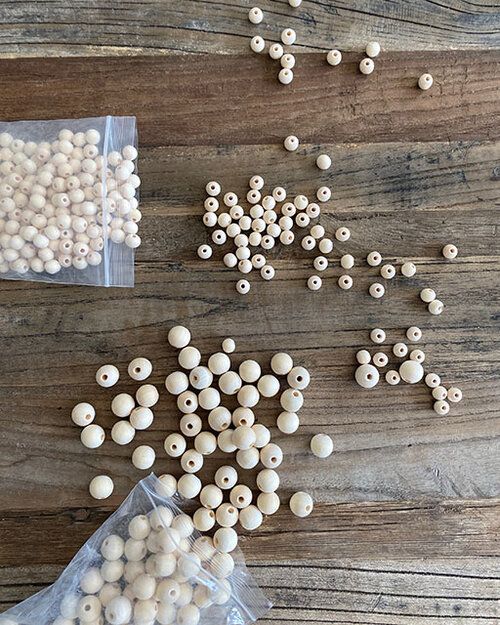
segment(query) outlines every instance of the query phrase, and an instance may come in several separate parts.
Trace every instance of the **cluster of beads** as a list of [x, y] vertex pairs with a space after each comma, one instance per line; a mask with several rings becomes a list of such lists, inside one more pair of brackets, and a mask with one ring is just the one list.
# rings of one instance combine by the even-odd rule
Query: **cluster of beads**
[[[404, 359], [397, 369], [386, 370], [385, 379], [389, 385], [394, 386], [402, 381], [409, 384], [415, 384], [425, 380], [425, 384], [430, 388], [434, 402], [434, 409], [437, 414], [446, 415], [450, 409], [449, 402], [456, 403], [462, 400], [462, 391], [456, 387], [451, 387], [447, 389], [441, 385], [441, 377], [431, 371], [426, 374], [422, 363], [426, 360], [424, 350], [409, 348], [405, 342], [397, 342], [392, 347], [392, 355], [399, 359]], [[380, 369], [386, 368], [389, 362], [389, 357], [386, 353], [379, 351], [372, 355], [368, 350], [364, 349], [357, 352], [356, 357], [358, 364], [354, 376], [357, 383], [364, 388], [372, 388], [377, 385], [380, 379]], [[418, 343], [422, 337], [422, 331], [416, 325], [406, 329], [406, 337], [409, 343]], [[370, 331], [370, 338], [372, 342], [378, 345], [384, 344], [386, 339], [386, 332], [378, 327]]]
[[[117, 445], [128, 445], [134, 440], [137, 431], [146, 430], [153, 424], [154, 416], [152, 409], [157, 403], [159, 399], [159, 393], [154, 384], [140, 384], [135, 393], [135, 397], [127, 393], [120, 393], [114, 396], [111, 402], [111, 411], [119, 420], [115, 422], [111, 429], [111, 438]], [[93, 449], [100, 447], [105, 442], [105, 432], [102, 426], [94, 423], [96, 412], [93, 406], [86, 402], [80, 402], [72, 409], [71, 418], [74, 423], [82, 428], [80, 438], [83, 445], [88, 448]], [[153, 369], [151, 361], [143, 357], [133, 358], [128, 367], [128, 375], [133, 381], [141, 382], [149, 378]], [[114, 487], [112, 478], [106, 475], [99, 475], [93, 478], [89, 486], [90, 494], [97, 499], [105, 499], [112, 494]], [[156, 456], [154, 449], [148, 445], [138, 445], [132, 453], [132, 462], [136, 468], [144, 470], [150, 468], [154, 463]], [[107, 364], [100, 367], [96, 373], [96, 381], [101, 387], [108, 388], [113, 387], [120, 379], [119, 369], [115, 365]]]
[[[79, 621], [81, 625], [106, 622], [110, 625], [145, 625], [157, 622], [161, 625], [198, 625], [203, 618], [203, 611], [213, 606], [224, 606], [232, 597], [232, 576], [237, 566], [231, 553], [237, 546], [228, 527], [221, 536], [221, 540], [196, 533], [191, 517], [163, 505], [155, 505], [150, 512], [129, 518], [127, 532], [123, 537], [117, 533], [109, 534], [100, 545], [100, 558], [84, 571], [79, 580], [78, 592], [64, 595], [59, 606], [60, 613], [53, 625]], [[158, 484], [159, 495], [163, 495], [162, 484]]]
[[136, 194], [141, 181], [135, 172], [136, 148], [130, 145], [125, 146], [121, 152], [115, 151], [103, 156], [99, 151], [100, 133], [94, 129], [75, 133], [69, 129], [62, 129], [53, 143], [26, 141], [16, 138], [6, 132], [0, 133], [0, 275], [11, 271], [21, 276], [30, 272], [54, 275], [66, 268], [81, 270], [102, 264], [103, 250], [109, 241], [135, 248], [142, 242], [137, 233], [141, 215]]
[[[230, 355], [235, 349], [234, 340], [226, 339], [222, 345], [222, 350], [209, 356], [205, 366], [199, 350], [191, 344], [191, 335], [187, 327], [177, 326], [170, 330], [167, 341], [179, 351], [178, 359], [181, 369], [170, 374], [165, 381], [166, 390], [177, 398], [177, 406], [181, 414], [179, 432], [171, 433], [165, 440], [165, 450], [168, 455], [179, 459], [184, 475], [176, 482], [176, 490], [185, 498], [199, 498], [201, 505], [193, 515], [194, 526], [201, 531], [208, 531], [218, 524], [221, 528], [214, 533], [216, 547], [218, 534], [238, 524], [246, 530], [253, 530], [260, 526], [264, 515], [274, 514], [281, 504], [277, 491], [281, 480], [277, 471], [283, 460], [281, 447], [271, 441], [271, 431], [264, 425], [256, 422], [255, 410], [261, 398], [279, 397], [281, 410], [276, 422], [279, 431], [285, 434], [296, 433], [300, 423], [298, 414], [304, 402], [302, 391], [310, 385], [310, 374], [304, 367], [295, 365], [291, 356], [286, 353], [275, 353], [270, 360], [270, 373], [263, 374], [260, 364], [254, 360], [245, 360], [237, 367], [233, 366]], [[217, 448], [225, 454], [234, 454], [239, 470], [227, 465], [220, 466], [215, 474], [215, 483], [203, 485], [197, 474], [204, 465], [205, 457], [215, 452]], [[313, 510], [313, 501], [309, 494], [301, 492], [293, 494], [289, 506], [296, 516], [306, 516]], [[325, 434], [316, 434], [310, 442], [311, 452], [319, 458], [326, 458], [333, 452], [332, 438]], [[254, 494], [246, 484], [237, 484], [242, 471], [253, 469], [262, 464], [256, 478], [256, 485], [259, 493], [254, 502]], [[230, 411], [224, 404], [224, 396], [236, 398], [238, 407]], [[200, 411], [205, 411], [208, 429], [204, 429]]]

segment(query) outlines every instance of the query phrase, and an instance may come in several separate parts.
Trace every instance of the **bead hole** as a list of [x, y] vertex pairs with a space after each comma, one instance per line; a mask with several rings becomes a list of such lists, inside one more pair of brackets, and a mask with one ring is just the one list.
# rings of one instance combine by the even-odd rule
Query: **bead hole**
[[225, 477], [222, 479], [223, 483], [228, 483], [229, 480], [228, 477]]

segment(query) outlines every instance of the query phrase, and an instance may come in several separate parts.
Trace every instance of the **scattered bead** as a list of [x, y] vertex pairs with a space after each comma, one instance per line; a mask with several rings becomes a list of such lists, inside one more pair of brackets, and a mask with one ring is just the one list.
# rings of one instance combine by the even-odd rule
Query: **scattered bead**
[[276, 513], [280, 506], [280, 500], [278, 495], [274, 492], [270, 493], [260, 493], [257, 498], [257, 506], [262, 513], [266, 515], [271, 515]]
[[294, 75], [292, 70], [290, 69], [285, 68], [280, 70], [278, 77], [279, 82], [286, 85], [291, 83], [293, 80]]
[[316, 164], [317, 166], [320, 170], [328, 170], [331, 166], [331, 158], [326, 154], [319, 154], [316, 160]]
[[416, 271], [416, 267], [414, 263], [410, 262], [405, 262], [401, 267], [401, 273], [406, 277], [412, 277], [415, 275]]
[[96, 373], [96, 380], [99, 385], [103, 387], [108, 388], [114, 385], [118, 382], [119, 378], [119, 372], [117, 368], [113, 365], [105, 365], [100, 367]]
[[84, 427], [92, 423], [95, 417], [95, 411], [94, 407], [90, 404], [86, 402], [81, 402], [74, 407], [71, 414], [71, 418], [74, 423], [79, 426]]
[[198, 247], [197, 253], [200, 258], [204, 260], [205, 260], [209, 259], [212, 255], [212, 249], [209, 245], [203, 244]]
[[316, 195], [317, 199], [322, 202], [325, 202], [331, 199], [331, 191], [328, 187], [324, 186], [322, 186], [317, 190]]
[[330, 436], [326, 434], [321, 433], [313, 436], [310, 442], [310, 448], [312, 452], [316, 457], [321, 458], [327, 458], [332, 454], [333, 450], [333, 442]]
[[456, 246], [452, 244], [446, 244], [442, 249], [442, 253], [443, 257], [449, 260], [456, 258], [458, 254], [458, 250]]
[[367, 256], [367, 264], [373, 267], [380, 265], [382, 261], [382, 258], [379, 252], [375, 251], [371, 251]]
[[389, 370], [391, 371], [386, 372], [385, 377], [386, 382], [391, 385], [395, 385], [399, 384], [401, 378], [398, 372], [394, 370]]
[[340, 51], [335, 49], [328, 51], [326, 58], [328, 64], [332, 66], [335, 66], [339, 64], [342, 60], [342, 55]]
[[406, 356], [408, 352], [408, 348], [405, 343], [399, 342], [393, 346], [393, 354], [396, 356], [401, 358]]
[[278, 60], [283, 56], [284, 52], [283, 48], [280, 44], [276, 43], [269, 47], [269, 56], [274, 60]]
[[380, 344], [384, 343], [386, 339], [386, 335], [385, 331], [379, 328], [374, 328], [370, 333], [370, 338], [373, 343]]
[[396, 270], [394, 266], [390, 264], [386, 264], [381, 267], [380, 271], [380, 275], [385, 279], [390, 279], [394, 278], [396, 274]]
[[375, 58], [380, 54], [381, 48], [380, 44], [376, 41], [370, 41], [366, 46], [366, 52], [367, 56], [371, 58]]
[[260, 510], [254, 505], [250, 505], [242, 510], [239, 515], [239, 521], [241, 526], [245, 529], [251, 531], [257, 529], [261, 525], [263, 520], [263, 516]]
[[436, 400], [445, 400], [447, 397], [447, 389], [443, 386], [440, 385], [435, 387], [432, 390], [432, 397]]
[[302, 4], [302, 0], [288, 0], [289, 5], [293, 8], [297, 8]]
[[129, 364], [128, 369], [128, 373], [131, 378], [138, 381], [142, 381], [146, 379], [151, 375], [152, 369], [152, 363], [148, 359], [144, 358], [134, 358]]
[[435, 315], [439, 315], [443, 312], [444, 308], [444, 305], [440, 300], [436, 299], [434, 300], [428, 304], [428, 310], [431, 314]]
[[358, 384], [359, 385], [364, 388], [371, 388], [377, 385], [379, 381], [379, 372], [373, 365], [369, 364], [363, 364], [356, 368], [355, 375], [355, 379]]
[[441, 380], [439, 375], [432, 373], [430, 373], [425, 376], [425, 383], [428, 387], [433, 389], [438, 387], [441, 383]]
[[323, 256], [319, 256], [314, 259], [313, 264], [314, 268], [318, 271], [323, 271], [327, 269], [328, 265], [328, 260]]
[[123, 420], [115, 423], [111, 430], [111, 437], [114, 442], [120, 445], [127, 445], [134, 439], [135, 435], [135, 428], [127, 421]]
[[413, 326], [409, 328], [408, 328], [406, 332], [406, 335], [408, 339], [412, 342], [418, 342], [422, 337], [422, 332], [419, 327]]
[[433, 84], [433, 78], [431, 74], [426, 73], [421, 75], [418, 80], [418, 87], [422, 90], [427, 90], [431, 88]]
[[247, 294], [250, 290], [250, 283], [246, 280], [244, 279], [237, 281], [236, 288], [239, 294]]
[[436, 294], [434, 290], [429, 288], [425, 288], [420, 291], [420, 297], [423, 302], [428, 303], [433, 302], [436, 298]]
[[461, 401], [463, 396], [461, 389], [457, 387], [450, 387], [447, 392], [447, 400], [453, 403], [457, 403]]
[[214, 545], [220, 552], [224, 553], [228, 553], [232, 552], [236, 548], [238, 541], [238, 537], [236, 532], [233, 528], [229, 527], [226, 528], [222, 527], [217, 530], [214, 535], [213, 540]]
[[341, 257], [340, 262], [342, 268], [347, 269], [351, 269], [354, 265], [354, 257], [350, 254], [346, 254]]
[[318, 244], [319, 250], [322, 254], [328, 254], [332, 252], [333, 248], [333, 242], [331, 239], [327, 238], [323, 238]]
[[370, 296], [376, 299], [382, 298], [385, 293], [385, 288], [382, 284], [378, 283], [372, 283], [369, 288], [369, 292]]
[[89, 491], [91, 496], [95, 499], [99, 500], [108, 498], [112, 493], [114, 489], [114, 485], [113, 481], [109, 476], [105, 475], [98, 475], [92, 479], [89, 485]]
[[373, 362], [377, 367], [382, 368], [388, 365], [388, 357], [385, 353], [381, 352], [378, 352], [374, 354], [373, 358]]
[[410, 353], [409, 357], [410, 359], [421, 363], [425, 361], [425, 354], [422, 350], [418, 349], [413, 349]]
[[313, 501], [311, 496], [307, 493], [299, 491], [293, 494], [290, 500], [289, 505], [291, 512], [296, 516], [303, 518], [307, 516], [312, 512], [313, 508]]
[[342, 228], [338, 228], [335, 232], [335, 237], [338, 241], [343, 242], [345, 242], [350, 239], [351, 234], [349, 229], [345, 227], [340, 227]]
[[352, 287], [353, 283], [351, 276], [347, 275], [343, 275], [339, 277], [338, 281], [338, 285], [341, 289], [346, 290], [350, 289]]
[[260, 53], [264, 51], [265, 47], [265, 40], [260, 36], [255, 36], [251, 39], [250, 43], [250, 47], [252, 51], [256, 53]]
[[446, 415], [449, 413], [450, 407], [448, 402], [444, 400], [439, 400], [434, 403], [433, 408], [436, 413], [442, 415]]
[[356, 354], [356, 359], [358, 363], [362, 365], [371, 363], [371, 357], [370, 353], [366, 350], [359, 350]]
[[375, 66], [373, 60], [370, 58], [365, 58], [360, 62], [359, 67], [359, 69], [362, 74], [367, 75], [371, 74], [374, 70]]
[[132, 462], [135, 467], [142, 470], [149, 469], [154, 463], [156, 457], [155, 452], [153, 448], [147, 445], [141, 445], [135, 449], [132, 455]]
[[322, 285], [322, 280], [319, 276], [315, 275], [311, 276], [310, 276], [307, 282], [307, 285], [310, 291], [316, 291], [320, 289]]
[[285, 138], [284, 142], [284, 146], [287, 151], [295, 151], [298, 149], [299, 145], [299, 140], [296, 136], [292, 135], [290, 135]]
[[253, 24], [260, 24], [263, 20], [264, 15], [262, 11], [259, 7], [255, 7], [249, 10], [248, 17], [249, 21]]
[[290, 28], [283, 30], [281, 34], [281, 41], [282, 41], [284, 45], [292, 45], [295, 43], [296, 39], [296, 34], [294, 30]]
[[276, 424], [278, 428], [282, 433], [289, 434], [296, 432], [300, 424], [298, 414], [284, 411], [280, 413], [277, 419], [277, 423]]
[[295, 65], [295, 58], [293, 54], [289, 53], [285, 54], [281, 57], [280, 62], [281, 66], [286, 69], [293, 69]]
[[93, 449], [100, 447], [103, 443], [105, 439], [105, 433], [102, 427], [96, 424], [91, 424], [83, 428], [81, 432], [80, 438], [83, 445], [88, 448]]
[[412, 360], [407, 360], [400, 365], [399, 369], [399, 373], [402, 380], [408, 383], [413, 384], [420, 382], [424, 375], [424, 371], [422, 365], [416, 361]]

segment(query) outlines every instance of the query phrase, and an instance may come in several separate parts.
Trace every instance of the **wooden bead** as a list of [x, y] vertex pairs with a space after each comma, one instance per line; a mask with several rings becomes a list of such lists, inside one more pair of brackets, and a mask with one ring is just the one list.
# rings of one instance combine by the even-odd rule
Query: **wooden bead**
[[208, 416], [208, 422], [211, 429], [217, 432], [220, 432], [227, 429], [231, 423], [231, 415], [230, 411], [226, 408], [222, 406], [218, 406], [211, 410]]
[[302, 407], [303, 403], [303, 395], [299, 390], [295, 389], [286, 389], [281, 395], [280, 399], [280, 403], [282, 407], [285, 411], [292, 412], [297, 412]]
[[117, 582], [123, 575], [124, 571], [124, 565], [123, 561], [119, 560], [112, 561], [105, 561], [101, 566], [100, 572], [104, 580], [109, 583]]
[[326, 58], [328, 64], [332, 66], [335, 66], [339, 64], [342, 60], [342, 55], [340, 51], [335, 49], [328, 51]]
[[223, 503], [216, 509], [216, 520], [218, 524], [222, 527], [233, 527], [237, 523], [239, 515], [238, 510], [231, 504], [227, 503]]
[[371, 251], [367, 256], [367, 260], [366, 258], [368, 265], [369, 265], [373, 267], [380, 265], [382, 261], [382, 258], [379, 252], [375, 251]]
[[128, 531], [131, 538], [138, 541], [146, 539], [150, 532], [151, 528], [149, 520], [147, 516], [142, 514], [143, 515], [138, 515], [132, 518], [128, 525]]
[[[160, 602], [169, 605], [174, 604], [178, 599], [180, 595], [180, 586], [178, 582], [173, 579], [164, 579], [157, 585], [156, 595]], [[175, 611], [174, 613], [174, 621], [175, 623]]]
[[247, 280], [241, 279], [243, 280], [239, 280], [236, 284], [236, 290], [241, 294], [246, 294], [249, 292], [250, 288], [250, 284]]
[[136, 393], [136, 399], [139, 405], [147, 408], [151, 408], [153, 406], [158, 402], [159, 398], [159, 393], [155, 386], [151, 384], [147, 384], [140, 386]]
[[434, 290], [429, 288], [425, 288], [420, 291], [420, 297], [423, 302], [428, 303], [433, 302], [436, 298], [436, 294]]
[[101, 616], [101, 612], [102, 608], [101, 603], [97, 597], [92, 595], [83, 596], [78, 603], [77, 612], [80, 623], [90, 623], [97, 620]]
[[105, 499], [109, 497], [112, 493], [114, 489], [114, 485], [113, 481], [109, 476], [105, 475], [98, 475], [92, 479], [89, 485], [89, 491], [91, 496], [95, 499]]
[[439, 315], [443, 312], [444, 308], [444, 305], [440, 300], [436, 299], [434, 300], [428, 304], [428, 310], [431, 314], [435, 315]]
[[105, 609], [105, 617], [110, 625], [125, 625], [129, 622], [132, 615], [132, 602], [126, 597], [122, 595], [111, 599]]
[[198, 349], [192, 346], [187, 346], [182, 348], [178, 356], [178, 360], [179, 364], [182, 368], [190, 370], [193, 369], [199, 365], [201, 360], [201, 355]]
[[398, 372], [394, 370], [389, 370], [391, 371], [386, 372], [385, 377], [386, 382], [391, 385], [395, 385], [399, 384], [401, 378]]
[[373, 365], [369, 364], [363, 364], [356, 368], [355, 375], [355, 380], [361, 387], [366, 388], [371, 388], [378, 384], [379, 378], [379, 373], [377, 369]]
[[304, 390], [309, 385], [310, 381], [310, 375], [307, 369], [301, 366], [297, 366], [292, 368], [287, 377], [287, 381], [290, 387], [295, 389]]
[[111, 405], [111, 409], [114, 414], [119, 417], [122, 418], [128, 417], [135, 406], [135, 402], [133, 397], [126, 393], [120, 393], [113, 398]]
[[264, 15], [262, 11], [259, 7], [255, 7], [249, 10], [248, 17], [249, 21], [253, 24], [260, 24], [263, 20]]
[[201, 390], [198, 396], [199, 405], [204, 409], [210, 411], [214, 409], [220, 405], [221, 400], [219, 391], [215, 388], [212, 387]]
[[278, 60], [283, 56], [284, 52], [283, 47], [278, 43], [274, 43], [276, 44], [271, 45], [269, 49], [269, 54], [270, 58], [274, 60]]
[[373, 58], [377, 57], [380, 53], [381, 49], [379, 42], [375, 41], [370, 41], [366, 46], [365, 50], [368, 57]]
[[117, 368], [113, 365], [104, 365], [97, 370], [96, 375], [96, 380], [99, 385], [103, 387], [108, 388], [112, 386], [118, 382], [119, 376], [119, 372]]
[[202, 366], [198, 366], [191, 370], [189, 376], [189, 381], [192, 387], [198, 390], [202, 390], [209, 387], [212, 383], [213, 379], [213, 375], [209, 368]]
[[84, 427], [92, 423], [95, 417], [95, 411], [94, 407], [90, 404], [86, 402], [82, 402], [74, 406], [71, 414], [71, 418], [74, 423], [79, 426]]
[[221, 466], [216, 472], [214, 480], [216, 485], [221, 489], [228, 490], [234, 487], [237, 482], [238, 476], [236, 469], [228, 465]]
[[105, 538], [101, 545], [100, 551], [104, 559], [107, 560], [112, 561], [120, 559], [123, 555], [125, 542], [119, 535], [111, 534]]
[[441, 385], [441, 379], [439, 375], [432, 373], [430, 373], [425, 376], [425, 383], [428, 387], [433, 389]]
[[279, 497], [275, 492], [267, 493], [261, 492], [257, 498], [257, 506], [262, 513], [266, 515], [271, 515], [277, 512], [280, 506], [280, 501]]
[[278, 416], [276, 425], [280, 431], [286, 434], [291, 434], [295, 432], [298, 428], [300, 424], [298, 414], [284, 411]]
[[386, 334], [385, 331], [379, 328], [376, 328], [370, 331], [370, 338], [373, 343], [380, 344], [384, 343], [386, 338]]
[[202, 467], [204, 462], [202, 455], [194, 449], [188, 449], [181, 457], [181, 466], [183, 470], [187, 473], [195, 473], [199, 471]]
[[457, 403], [461, 401], [463, 396], [461, 389], [457, 387], [450, 387], [447, 392], [447, 400], [453, 403]]
[[335, 238], [340, 242], [345, 242], [350, 239], [351, 234], [349, 229], [345, 227], [340, 227], [342, 228], [338, 228], [335, 232]]
[[257, 387], [259, 392], [261, 396], [268, 398], [273, 397], [279, 392], [280, 388], [280, 384], [277, 378], [273, 375], [268, 374], [261, 377], [258, 382]]
[[310, 442], [310, 447], [312, 452], [316, 457], [321, 458], [327, 458], [332, 454], [333, 450], [333, 442], [330, 436], [326, 434], [320, 433], [313, 436]]
[[239, 518], [240, 525], [245, 529], [251, 531], [256, 529], [261, 526], [263, 520], [263, 516], [260, 510], [255, 505], [251, 505], [240, 511]]
[[227, 353], [226, 354], [235, 352], [236, 346], [236, 345], [234, 340], [230, 338], [227, 338], [223, 340], [222, 345], [223, 352]]
[[256, 382], [260, 378], [261, 372], [261, 368], [259, 364], [254, 360], [245, 360], [240, 364], [238, 372], [239, 372], [239, 375], [244, 382], [251, 383]]
[[316, 244], [316, 242], [315, 238], [309, 235], [308, 235], [302, 238], [301, 245], [304, 250], [309, 251], [315, 248]]
[[152, 369], [152, 363], [148, 359], [140, 357], [132, 360], [129, 364], [128, 369], [128, 373], [131, 378], [138, 381], [142, 381], [146, 379], [151, 375]]
[[111, 430], [111, 437], [114, 442], [120, 445], [127, 445], [134, 439], [135, 435], [135, 428], [127, 421], [123, 420], [115, 423]]
[[283, 453], [280, 447], [274, 443], [270, 443], [261, 449], [260, 454], [260, 460], [264, 467], [271, 469], [274, 469], [281, 465], [283, 458]]
[[455, 245], [451, 244], [446, 244], [442, 249], [442, 253], [443, 257], [449, 260], [454, 259], [457, 257], [458, 253], [458, 249]]
[[445, 387], [440, 385], [435, 387], [432, 390], [432, 397], [436, 400], [443, 400], [447, 399], [447, 391]]
[[273, 267], [270, 265], [268, 265], [267, 264], [262, 267], [260, 271], [261, 277], [265, 280], [269, 280], [273, 279], [275, 275], [275, 271]]
[[188, 603], [187, 605], [180, 607], [178, 611], [176, 616], [178, 625], [197, 625], [200, 621], [200, 612], [198, 607], [192, 603]]
[[295, 43], [296, 39], [296, 34], [294, 30], [290, 28], [283, 30], [281, 34], [281, 39], [284, 45], [292, 45]]
[[201, 532], [206, 532], [213, 528], [215, 524], [215, 511], [202, 507], [196, 510], [193, 515], [193, 522], [196, 529]]
[[282, 69], [281, 69], [278, 75], [278, 79], [280, 83], [285, 84], [289, 84], [293, 81], [294, 75], [292, 70], [290, 69], [284, 68]]
[[191, 437], [195, 436], [201, 432], [202, 424], [201, 418], [197, 415], [188, 413], [189, 414], [184, 414], [179, 423], [179, 428], [184, 436]]
[[146, 600], [151, 598], [154, 594], [156, 590], [156, 582], [155, 578], [145, 573], [138, 576], [133, 582], [132, 587], [135, 597], [140, 600]]
[[257, 486], [261, 492], [270, 493], [276, 491], [279, 487], [280, 483], [280, 479], [278, 473], [272, 469], [263, 469], [257, 474], [256, 481]]
[[254, 445], [257, 448], [261, 448], [267, 445], [270, 441], [271, 435], [269, 429], [262, 424], [258, 423], [251, 426], [255, 433], [256, 439]]
[[340, 262], [342, 268], [347, 269], [351, 269], [354, 265], [354, 258], [351, 254], [346, 254], [341, 257]]
[[[321, 211], [320, 206], [316, 203], [313, 202], [309, 203], [306, 209], [306, 215], [311, 219], [315, 219], [320, 216]], [[322, 225], [318, 227], [322, 228]], [[323, 231], [324, 233], [324, 228]]]
[[290, 355], [286, 353], [281, 352], [273, 355], [271, 359], [270, 365], [273, 372], [278, 375], [286, 375], [290, 372], [293, 367], [293, 360]]
[[241, 406], [251, 408], [255, 406], [259, 401], [260, 395], [257, 389], [252, 385], [245, 385], [238, 391], [237, 396], [238, 401]]
[[250, 43], [250, 47], [252, 51], [256, 53], [260, 53], [264, 51], [265, 47], [265, 40], [260, 36], [255, 36], [251, 39]]
[[191, 335], [190, 331], [186, 328], [182, 326], [174, 326], [169, 330], [168, 335], [168, 343], [172, 346], [176, 348], [181, 349], [185, 347], [190, 343], [191, 339]]
[[287, 53], [282, 56], [280, 60], [280, 65], [281, 63], [282, 68], [289, 69], [293, 69], [295, 66], [296, 61], [294, 55], [289, 53]]
[[324, 186], [322, 186], [317, 190], [316, 195], [317, 199], [321, 202], [325, 202], [331, 199], [331, 191], [328, 187]]
[[232, 505], [239, 509], [243, 509], [251, 504], [253, 495], [251, 490], [248, 486], [240, 484], [234, 487], [230, 492], [230, 501]]
[[260, 457], [258, 449], [255, 447], [245, 450], [238, 450], [236, 454], [236, 460], [239, 466], [245, 469], [252, 469], [259, 463]]
[[339, 277], [338, 281], [338, 285], [341, 289], [345, 290], [349, 290], [352, 287], [353, 283], [352, 277], [348, 275], [343, 275]]
[[374, 70], [375, 66], [373, 61], [372, 59], [367, 57], [362, 60], [359, 65], [359, 69], [362, 74], [367, 75], [371, 74]]
[[80, 437], [82, 444], [86, 447], [90, 449], [94, 449], [100, 447], [103, 443], [105, 439], [105, 433], [102, 427], [96, 424], [90, 424], [82, 429]]
[[[219, 376], [230, 370], [231, 362], [228, 356], [225, 353], [219, 352], [210, 356], [208, 363], [208, 369], [215, 375]], [[230, 338], [225, 340], [231, 340]]]
[[196, 450], [203, 455], [209, 455], [213, 453], [217, 448], [217, 439], [213, 433], [206, 431], [204, 431], [197, 434], [194, 441], [194, 446]]
[[332, 252], [333, 248], [333, 242], [331, 239], [327, 238], [323, 238], [318, 244], [319, 250], [322, 254], [328, 254]]
[[302, 4], [302, 0], [288, 0], [289, 5], [293, 8], [297, 8]]
[[168, 375], [165, 381], [165, 385], [167, 390], [170, 394], [176, 395], [180, 395], [184, 392], [189, 388], [189, 380], [186, 374], [180, 371], [176, 371]]
[[211, 245], [203, 244], [198, 247], [197, 251], [198, 257], [204, 260], [208, 260], [212, 255], [212, 248], [209, 246]]
[[371, 357], [370, 353], [366, 350], [359, 350], [356, 354], [356, 359], [358, 363], [362, 365], [371, 363]]
[[250, 449], [254, 445], [255, 441], [255, 434], [251, 427], [245, 426], [238, 426], [233, 432], [232, 437], [232, 441], [237, 449], [245, 450]]
[[195, 411], [198, 407], [198, 398], [193, 392], [189, 391], [185, 391], [179, 395], [177, 399], [177, 406], [180, 411], [185, 414], [189, 414]]
[[217, 442], [219, 449], [225, 453], [232, 453], [238, 450], [232, 441], [232, 436], [233, 430], [229, 428], [229, 429], [224, 430], [218, 434], [217, 438]]
[[177, 491], [177, 482], [176, 478], [172, 475], [168, 474], [163, 474], [158, 477], [158, 481], [155, 487], [156, 492], [163, 497], [173, 497]]
[[176, 433], [172, 433], [165, 438], [164, 444], [164, 448], [167, 454], [171, 457], [180, 457], [185, 452], [187, 444], [185, 438], [180, 434]]
[[421, 363], [425, 361], [425, 354], [422, 350], [418, 349], [413, 349], [410, 353], [409, 357], [410, 359], [418, 362]]
[[328, 170], [331, 166], [331, 158], [326, 154], [319, 154], [316, 160], [316, 164], [317, 166], [320, 170]]
[[409, 328], [408, 328], [406, 332], [406, 335], [408, 339], [412, 342], [418, 342], [422, 337], [422, 332], [419, 327], [413, 326]]
[[314, 291], [318, 291], [322, 286], [322, 280], [319, 276], [315, 275], [313, 275], [308, 278], [307, 282], [307, 286], [309, 290]]
[[393, 350], [392, 350], [394, 355], [401, 358], [406, 356], [408, 352], [408, 348], [405, 343], [399, 342], [393, 346]]
[[220, 376], [218, 383], [221, 391], [222, 392], [227, 395], [233, 395], [237, 393], [242, 386], [242, 382], [240, 376], [236, 372], [232, 371], [228, 371]]
[[[80, 580], [80, 588], [84, 594], [97, 594], [101, 589], [104, 584], [104, 580], [101, 575], [99, 568], [95, 567], [91, 567], [84, 573]], [[6, 625], [3, 620], [2, 618], [2, 625]]]
[[232, 552], [236, 548], [238, 541], [238, 537], [236, 531], [231, 527], [222, 527], [217, 530], [214, 535], [213, 540], [213, 544], [220, 552], [224, 553], [228, 553]]
[[401, 267], [401, 273], [406, 277], [413, 277], [416, 273], [416, 267], [414, 263], [410, 262], [405, 262]]
[[187, 499], [192, 499], [198, 496], [201, 490], [202, 486], [201, 480], [194, 474], [186, 473], [179, 478], [177, 487], [179, 494], [183, 497]]
[[[144, 539], [139, 539], [129, 538], [125, 543], [124, 552], [125, 558], [130, 562], [134, 561], [139, 562], [143, 560], [146, 555], [147, 551], [146, 543]], [[148, 523], [149, 526], [149, 520]]]
[[148, 445], [141, 445], [135, 449], [132, 455], [132, 462], [135, 467], [142, 470], [149, 469], [154, 463], [156, 455], [154, 449]]
[[385, 288], [382, 284], [378, 283], [372, 283], [369, 288], [369, 292], [370, 296], [376, 299], [378, 299], [382, 298], [385, 293]]
[[434, 403], [433, 408], [436, 413], [444, 416], [448, 414], [450, 409], [449, 403], [447, 401], [443, 400], [439, 400]]
[[394, 266], [390, 264], [386, 264], [381, 267], [380, 271], [380, 275], [385, 279], [390, 279], [394, 278], [396, 274], [396, 270]]
[[300, 491], [293, 494], [290, 500], [289, 505], [290, 509], [294, 515], [303, 518], [307, 516], [312, 512], [313, 508], [313, 501], [311, 496], [307, 493]]
[[133, 616], [134, 622], [138, 624], [141, 623], [155, 622], [158, 611], [158, 606], [157, 601], [151, 598], [147, 600], [137, 600], [134, 605]]
[[380, 368], [381, 368], [385, 367], [388, 363], [388, 357], [385, 353], [381, 352], [376, 352], [373, 357], [373, 361], [374, 365]]
[[424, 375], [424, 371], [421, 364], [413, 360], [408, 360], [403, 362], [399, 368], [399, 373], [402, 380], [408, 383], [413, 384], [420, 382]]
[[433, 84], [433, 78], [431, 74], [425, 73], [420, 76], [418, 80], [418, 87], [422, 90], [427, 90], [431, 88]]

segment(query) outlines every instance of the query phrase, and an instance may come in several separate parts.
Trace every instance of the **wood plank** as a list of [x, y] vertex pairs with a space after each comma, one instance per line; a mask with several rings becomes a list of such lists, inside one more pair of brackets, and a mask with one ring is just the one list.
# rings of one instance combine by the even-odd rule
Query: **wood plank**
[[46, 0], [18, 1], [1, 3], [2, 21], [0, 52], [3, 56], [123, 55], [207, 52], [214, 54], [241, 54], [247, 50], [249, 38], [255, 34], [260, 34], [270, 41], [279, 41], [279, 33], [289, 26], [298, 32], [297, 48], [303, 51], [329, 50], [333, 45], [342, 50], [363, 51], [367, 41], [374, 39], [380, 40], [385, 50], [493, 49], [499, 47], [500, 12], [495, 2], [473, 3], [458, 0], [449, 0], [445, 3], [403, 0], [399, 2], [331, 0], [327, 2], [305, 0], [299, 9], [292, 9], [286, 1], [260, 0], [259, 4], [265, 13], [265, 21], [259, 26], [250, 25], [247, 17], [250, 1], [237, 6], [231, 1], [185, 0], [180, 4], [160, 0], [112, 0], [104, 4], [89, 3], [76, 6], [66, 1], [50, 2]]
[[[370, 142], [407, 140], [416, 141], [491, 140], [499, 138], [500, 118], [497, 101], [500, 84], [500, 51], [460, 53], [427, 53], [425, 66], [417, 54], [393, 53], [385, 55], [372, 76], [364, 77], [358, 71], [359, 56], [348, 54], [346, 62], [335, 68], [328, 66], [321, 54], [299, 55], [295, 81], [287, 88], [276, 81], [277, 67], [271, 60], [249, 56], [217, 56], [207, 60], [206, 54], [184, 57], [162, 57], [1, 60], [0, 67], [5, 84], [0, 100], [1, 119], [62, 118], [137, 113], [141, 146], [281, 143], [287, 134], [298, 133], [304, 143]], [[424, 71], [431, 71], [437, 83], [429, 92], [422, 92], [416, 88], [417, 77]], [[30, 98], [19, 99], [19, 93], [30, 93]], [[253, 76], [250, 90], [248, 76]]]

